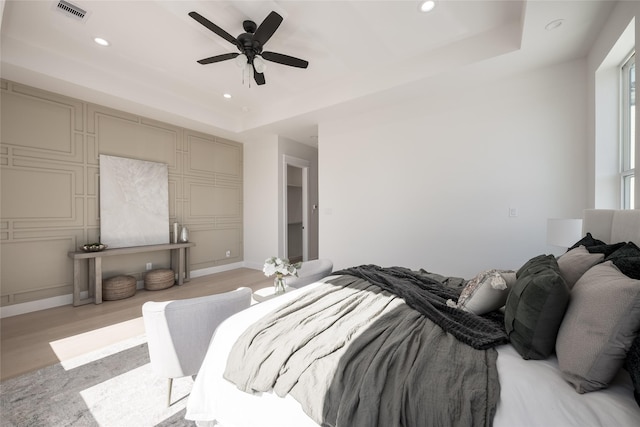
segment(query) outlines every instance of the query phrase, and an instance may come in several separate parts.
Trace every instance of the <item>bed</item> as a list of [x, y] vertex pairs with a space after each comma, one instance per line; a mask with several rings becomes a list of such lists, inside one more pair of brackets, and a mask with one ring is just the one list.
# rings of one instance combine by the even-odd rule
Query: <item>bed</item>
[[[445, 289], [433, 302], [440, 311], [430, 316], [416, 311], [411, 295], [401, 297], [375, 286], [379, 267], [362, 268], [362, 274], [374, 282], [344, 274], [332, 275], [313, 284], [256, 305], [227, 319], [216, 331], [189, 398], [185, 417], [201, 426], [252, 427], [358, 426], [435, 425], [553, 426], [640, 426], [640, 396], [637, 392], [640, 355], [640, 280], [631, 277], [640, 273], [640, 260], [637, 246], [630, 242], [640, 242], [640, 211], [588, 210], [584, 211], [583, 238], [559, 258], [537, 254], [517, 271], [489, 270], [466, 282], [431, 273], [379, 270], [382, 277], [404, 276], [430, 284], [436, 279]], [[315, 306], [324, 301], [324, 309], [344, 305], [341, 312], [369, 312], [372, 324], [362, 330], [334, 318], [326, 329], [336, 341], [335, 349], [326, 351], [326, 341], [313, 347], [317, 353], [298, 354], [303, 345], [317, 342], [303, 328], [321, 321], [318, 310], [312, 313], [299, 311], [298, 306]], [[383, 336], [368, 372], [362, 370], [360, 341], [375, 343]], [[468, 325], [481, 318], [482, 335], [475, 335]], [[392, 362], [378, 365], [378, 354], [392, 353]], [[372, 374], [356, 388], [349, 383], [363, 380], [362, 371]], [[352, 358], [342, 355], [332, 362], [325, 360], [341, 350]], [[453, 316], [455, 324], [451, 331], [441, 332]], [[447, 406], [440, 414], [433, 405]], [[276, 323], [287, 316], [292, 323]], [[429, 357], [430, 363], [412, 365]], [[379, 385], [383, 378], [394, 385]], [[341, 362], [349, 359], [349, 372]], [[424, 327], [436, 321], [433, 331]], [[340, 382], [339, 393], [333, 387]]]

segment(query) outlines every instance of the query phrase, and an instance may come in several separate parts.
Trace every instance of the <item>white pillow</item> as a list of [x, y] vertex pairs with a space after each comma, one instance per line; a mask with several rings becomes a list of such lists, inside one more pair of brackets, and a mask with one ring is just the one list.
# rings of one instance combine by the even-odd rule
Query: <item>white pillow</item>
[[462, 291], [457, 303], [451, 300], [447, 301], [447, 305], [480, 315], [485, 314], [503, 307], [506, 301], [510, 287], [516, 282], [516, 272], [509, 270], [502, 270], [492, 269], [480, 273], [470, 280], [467, 283]]

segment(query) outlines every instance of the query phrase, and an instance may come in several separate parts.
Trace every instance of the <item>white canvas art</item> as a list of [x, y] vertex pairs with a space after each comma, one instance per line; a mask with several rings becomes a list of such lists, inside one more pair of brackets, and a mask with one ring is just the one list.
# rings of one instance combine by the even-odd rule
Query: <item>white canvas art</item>
[[168, 175], [167, 164], [104, 155], [100, 155], [100, 220], [101, 242], [112, 248], [137, 246], [169, 243]]

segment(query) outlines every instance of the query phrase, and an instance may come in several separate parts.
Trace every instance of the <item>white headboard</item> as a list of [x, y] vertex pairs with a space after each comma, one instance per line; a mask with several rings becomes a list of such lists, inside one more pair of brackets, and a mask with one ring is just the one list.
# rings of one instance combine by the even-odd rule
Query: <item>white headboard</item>
[[597, 209], [586, 209], [583, 215], [583, 235], [590, 232], [594, 238], [604, 241], [606, 243], [626, 242], [631, 241], [640, 246], [640, 210], [619, 210]]

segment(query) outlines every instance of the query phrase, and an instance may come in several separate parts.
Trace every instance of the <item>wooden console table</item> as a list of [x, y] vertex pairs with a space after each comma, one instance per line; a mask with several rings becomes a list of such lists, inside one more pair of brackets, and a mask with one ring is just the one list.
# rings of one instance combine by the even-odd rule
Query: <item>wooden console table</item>
[[[96, 304], [102, 303], [102, 258], [104, 257], [156, 251], [171, 250], [171, 268], [176, 271], [174, 267], [177, 263], [178, 285], [182, 285], [184, 281], [190, 281], [189, 258], [189, 248], [195, 246], [195, 243], [188, 242], [186, 243], [175, 243], [120, 248], [108, 249], [97, 252], [92, 252], [78, 251], [68, 252], [68, 256], [74, 260], [73, 291], [73, 305], [77, 306], [93, 302]], [[89, 298], [80, 299], [80, 265], [81, 261], [86, 259], [89, 263], [88, 280], [89, 286]], [[174, 263], [174, 257], [177, 259]]]

